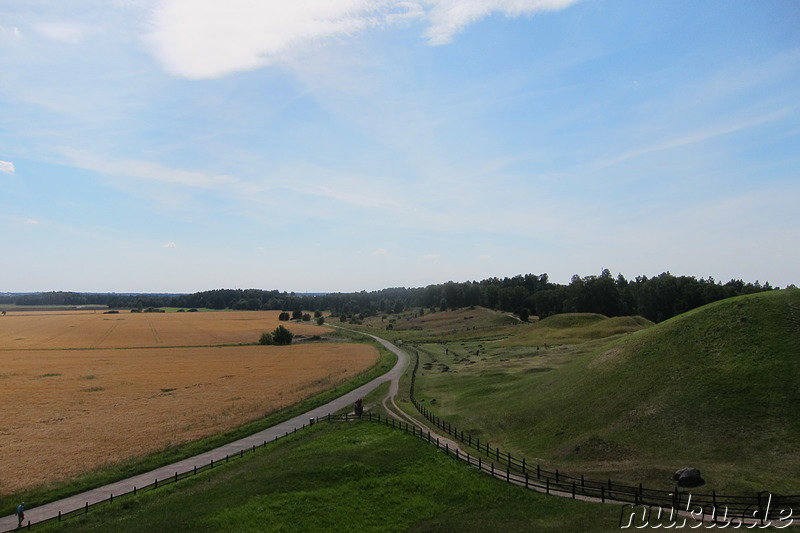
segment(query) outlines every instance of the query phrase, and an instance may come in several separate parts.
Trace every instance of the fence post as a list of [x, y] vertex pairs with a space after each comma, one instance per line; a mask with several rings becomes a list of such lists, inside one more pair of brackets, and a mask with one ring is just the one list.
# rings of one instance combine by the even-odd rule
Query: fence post
[[524, 471], [525, 477], [525, 487], [528, 488], [529, 482], [529, 476], [527, 470], [525, 473]]
[[110, 493], [109, 503], [113, 503], [113, 493]]
[[511, 468], [507, 467], [506, 472], [506, 481], [509, 482], [510, 482], [510, 469]]
[[85, 504], [85, 513], [88, 513], [89, 506], [88, 501]]
[[572, 498], [575, 499], [576, 497], [576, 484], [574, 480], [572, 483]]
[[548, 477], [546, 477], [546, 494], [550, 495], [550, 478]]
[[135, 497], [137, 490], [136, 486], [135, 485], [134, 488], [133, 493]]
[[601, 502], [605, 503], [605, 487], [601, 485]]
[[526, 472], [526, 460], [523, 456], [522, 463], [522, 471], [525, 472]]
[[213, 469], [214, 465], [214, 461], [215, 460], [211, 459], [210, 464], [210, 468]]
[[58, 520], [60, 523], [61, 519], [61, 512], [59, 509], [58, 516]]
[[176, 471], [174, 476], [175, 482], [176, 484], [178, 480], [178, 472]]
[[193, 475], [196, 475], [197, 471], [197, 466], [195, 465], [193, 469]]
[[154, 482], [154, 488], [158, 488], [158, 479], [156, 478]]

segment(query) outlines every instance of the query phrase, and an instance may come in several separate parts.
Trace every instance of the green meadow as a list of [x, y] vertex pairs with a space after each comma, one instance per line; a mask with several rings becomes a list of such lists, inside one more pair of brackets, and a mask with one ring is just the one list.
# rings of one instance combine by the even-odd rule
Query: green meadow
[[88, 514], [37, 529], [44, 531], [96, 532], [114, 531], [118, 533], [148, 531], [193, 532], [215, 531], [238, 532], [352, 532], [465, 531], [498, 532], [534, 531], [549, 532], [610, 532], [619, 530], [620, 508], [609, 505], [576, 502], [569, 499], [550, 497], [496, 480], [462, 464], [418, 438], [379, 424], [366, 422], [325, 422], [274, 443], [242, 460], [237, 460], [172, 485], [134, 497], [116, 499], [113, 503], [95, 507]]

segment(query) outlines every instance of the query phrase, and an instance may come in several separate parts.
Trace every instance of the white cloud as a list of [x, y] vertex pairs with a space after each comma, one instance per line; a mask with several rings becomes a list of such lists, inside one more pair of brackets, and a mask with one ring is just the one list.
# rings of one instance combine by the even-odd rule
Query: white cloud
[[168, 249], [173, 249], [177, 248], [177, 246], [175, 242], [169, 242], [163, 245], [163, 248]]
[[387, 250], [383, 248], [378, 248], [372, 252], [372, 255], [379, 256], [389, 256], [390, 252]]
[[170, 73], [189, 78], [212, 78], [239, 71], [255, 69], [280, 59], [293, 47], [336, 35], [347, 35], [374, 23], [373, 12], [386, 2], [370, 2], [366, 0], [311, 0], [291, 2], [253, 2], [249, 0], [163, 0], [152, 16], [153, 31], [145, 38], [160, 62]]
[[0, 172], [4, 173], [11, 174], [15, 173], [15, 166], [13, 162], [5, 161], [0, 160]]
[[403, 0], [310, 0], [255, 2], [248, 0], [161, 0], [150, 16], [151, 31], [144, 37], [148, 47], [164, 69], [175, 75], [188, 78], [215, 78], [236, 72], [256, 69], [288, 58], [294, 50], [331, 37], [347, 37], [367, 28], [391, 26], [415, 19], [426, 21], [430, 26], [425, 35], [431, 44], [446, 44], [468, 25], [494, 13], [501, 13], [511, 17], [565, 8], [581, 0], [425, 0], [418, 2]]

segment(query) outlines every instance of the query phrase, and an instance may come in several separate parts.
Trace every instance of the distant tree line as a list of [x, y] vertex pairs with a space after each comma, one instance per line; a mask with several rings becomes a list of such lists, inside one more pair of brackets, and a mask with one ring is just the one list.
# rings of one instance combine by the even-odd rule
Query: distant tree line
[[689, 276], [675, 276], [667, 272], [651, 278], [642, 275], [628, 281], [621, 273], [614, 278], [607, 268], [599, 274], [583, 277], [575, 275], [567, 285], [550, 282], [547, 274], [529, 274], [503, 278], [491, 278], [480, 281], [450, 282], [418, 288], [390, 288], [369, 292], [311, 295], [253, 289], [219, 289], [183, 295], [135, 295], [52, 292], [0, 297], [0, 303], [23, 305], [106, 305], [112, 308], [162, 307], [290, 311], [293, 319], [311, 319], [303, 310], [314, 310], [315, 318], [320, 316], [320, 310], [328, 310], [343, 320], [363, 318], [380, 314], [397, 314], [411, 308], [433, 311], [473, 306], [480, 306], [516, 314], [526, 321], [531, 314], [542, 317], [569, 312], [589, 312], [612, 316], [640, 315], [657, 323], [707, 303], [739, 295], [773, 290], [769, 283], [746, 283], [741, 280], [732, 280], [724, 284], [711, 278], [699, 279]]

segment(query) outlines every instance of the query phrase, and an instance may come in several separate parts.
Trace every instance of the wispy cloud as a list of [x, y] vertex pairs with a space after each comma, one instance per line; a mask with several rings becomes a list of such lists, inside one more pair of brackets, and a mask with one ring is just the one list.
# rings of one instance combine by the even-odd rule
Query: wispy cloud
[[202, 172], [173, 168], [147, 161], [123, 158], [117, 159], [96, 154], [88, 151], [69, 148], [63, 148], [59, 151], [76, 167], [105, 174], [181, 185], [194, 188], [205, 189], [214, 189], [235, 192], [251, 192], [248, 185], [244, 182], [230, 175], [218, 174], [210, 174]]
[[543, 11], [552, 11], [566, 8], [580, 0], [495, 0], [473, 1], [453, 0], [441, 0], [433, 3], [433, 7], [428, 15], [430, 26], [425, 34], [431, 44], [438, 45], [450, 43], [455, 35], [463, 31], [465, 27], [495, 13], [499, 13], [509, 17], [528, 15]]
[[249, 0], [162, 0], [152, 12], [150, 24], [152, 29], [145, 37], [146, 43], [163, 68], [175, 75], [188, 78], [217, 78], [234, 72], [250, 70], [283, 60], [298, 48], [333, 37], [348, 37], [369, 27], [385, 27], [413, 19], [423, 20], [430, 25], [425, 35], [431, 44], [446, 44], [468, 25], [494, 13], [500, 13], [510, 17], [566, 8], [580, 0], [475, 0], [468, 2], [457, 0], [429, 0], [416, 2], [404, 0], [310, 0], [290, 2], [253, 2]]
[[723, 124], [718, 126], [689, 133], [680, 137], [628, 152], [600, 162], [600, 166], [610, 166], [644, 155], [706, 141], [714, 138], [744, 130], [785, 117], [797, 110], [797, 107], [782, 109], [768, 114], [732, 123]]
[[15, 166], [13, 162], [0, 160], [0, 172], [8, 174], [12, 174], [15, 173]]
[[33, 25], [33, 29], [39, 34], [49, 39], [68, 44], [81, 44], [90, 32], [92, 27], [87, 25], [69, 22], [57, 21], [59, 22], [38, 22]]
[[378, 248], [372, 252], [372, 255], [377, 256], [387, 256], [391, 255], [389, 251], [387, 249], [383, 248]]
[[177, 248], [177, 244], [176, 243], [171, 241], [163, 245], [163, 248], [168, 249], [173, 249]]

